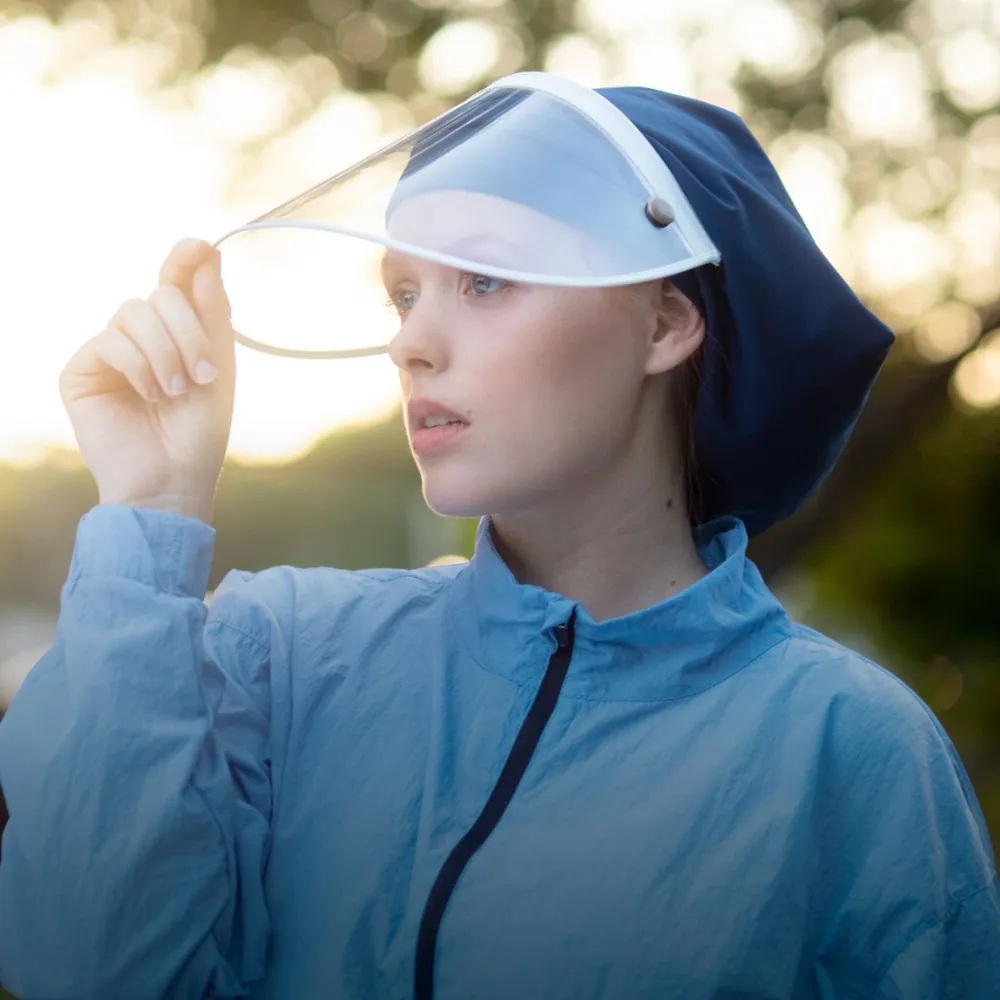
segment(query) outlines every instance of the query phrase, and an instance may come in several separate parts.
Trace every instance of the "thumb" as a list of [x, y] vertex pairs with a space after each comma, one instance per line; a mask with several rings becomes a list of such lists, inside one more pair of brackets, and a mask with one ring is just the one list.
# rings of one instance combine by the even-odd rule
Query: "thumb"
[[174, 285], [182, 290], [186, 295], [190, 295], [190, 285], [193, 275], [200, 264], [204, 262], [213, 251], [212, 245], [201, 239], [193, 238], [179, 241], [172, 249], [160, 268], [159, 285]]
[[193, 304], [201, 320], [203, 326], [210, 340], [217, 349], [233, 346], [233, 331], [231, 323], [231, 305], [223, 283], [221, 271], [221, 256], [218, 250], [214, 249], [195, 272], [191, 287]]

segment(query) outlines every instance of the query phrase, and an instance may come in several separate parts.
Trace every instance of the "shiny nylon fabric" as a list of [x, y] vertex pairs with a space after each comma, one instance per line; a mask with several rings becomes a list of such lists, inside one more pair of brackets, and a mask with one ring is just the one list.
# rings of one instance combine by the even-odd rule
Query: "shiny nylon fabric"
[[925, 705], [899, 680], [850, 651], [790, 621], [746, 557], [746, 532], [734, 519], [709, 524], [696, 537], [709, 575], [677, 596], [633, 615], [598, 623], [566, 597], [517, 583], [495, 550], [484, 521], [469, 566], [417, 571], [272, 570], [228, 575], [208, 609], [202, 601], [215, 534], [200, 522], [157, 512], [96, 507], [80, 526], [54, 647], [29, 676], [0, 726], [0, 779], [11, 811], [0, 866], [0, 981], [19, 997], [202, 1000], [210, 986], [216, 997], [402, 999], [410, 996], [418, 922], [437, 871], [486, 801], [555, 646], [553, 629], [578, 612], [572, 661], [555, 710], [505, 817], [463, 873], [444, 916], [437, 952], [436, 1000], [747, 1000], [1000, 998], [1000, 908], [992, 850], [979, 807], [953, 746]]

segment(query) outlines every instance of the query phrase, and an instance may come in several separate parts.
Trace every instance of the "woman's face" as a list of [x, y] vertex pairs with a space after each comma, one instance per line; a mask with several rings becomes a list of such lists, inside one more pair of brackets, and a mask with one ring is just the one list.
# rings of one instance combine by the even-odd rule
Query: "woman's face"
[[[383, 259], [382, 280], [402, 325], [388, 350], [400, 371], [407, 431], [429, 506], [442, 515], [514, 517], [583, 497], [622, 473], [624, 462], [665, 464], [669, 440], [662, 374], [683, 362], [700, 344], [698, 311], [669, 284], [660, 281], [624, 288], [584, 289], [504, 282], [389, 250]], [[425, 193], [402, 201], [392, 212], [387, 231], [395, 239], [450, 255], [490, 261], [496, 267], [540, 273], [555, 265], [565, 274], [601, 274], [606, 247], [580, 231], [528, 207], [480, 193], [448, 190]], [[637, 447], [654, 453], [636, 456]]]
[[[650, 344], [660, 318], [661, 281], [629, 289], [571, 289], [506, 282], [465, 272], [390, 251], [383, 262], [383, 278], [390, 301], [400, 314], [401, 326], [389, 349], [400, 372], [407, 431], [430, 508], [451, 516], [515, 515], [597, 487], [632, 446], [648, 404], [652, 376], [683, 361], [681, 356], [665, 361]], [[656, 406], [657, 419], [665, 424], [665, 408]], [[459, 422], [436, 426], [445, 417]]]

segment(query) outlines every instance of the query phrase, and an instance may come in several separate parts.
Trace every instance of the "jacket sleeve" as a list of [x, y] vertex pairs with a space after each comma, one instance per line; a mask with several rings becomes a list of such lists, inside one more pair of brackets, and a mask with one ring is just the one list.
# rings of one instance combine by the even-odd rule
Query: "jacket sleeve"
[[995, 1000], [1000, 997], [1000, 899], [996, 877], [990, 884], [958, 902], [945, 920], [933, 922], [916, 933], [893, 958], [874, 996], [892, 998], [933, 998], [937, 1000]]
[[20, 999], [189, 1000], [244, 995], [249, 984], [263, 976], [269, 925], [263, 890], [271, 807], [267, 638], [232, 621], [208, 621], [205, 594], [214, 543], [213, 529], [192, 519], [122, 507], [100, 506], [81, 520], [52, 648], [29, 674], [0, 724], [0, 781], [9, 811], [0, 857], [0, 983]]
[[825, 919], [816, 971], [823, 997], [863, 997], [870, 1000], [1000, 1000], [1000, 905], [992, 844], [973, 788], [952, 742], [930, 710], [909, 688], [880, 668], [865, 663], [853, 691], [833, 703], [828, 720], [825, 761], [814, 821], [824, 861], [817, 881], [825, 898]]

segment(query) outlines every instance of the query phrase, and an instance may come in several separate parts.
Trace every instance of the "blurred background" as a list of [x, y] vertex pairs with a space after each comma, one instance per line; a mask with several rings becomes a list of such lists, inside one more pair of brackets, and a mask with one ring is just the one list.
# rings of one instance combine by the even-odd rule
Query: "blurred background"
[[[963, 756], [998, 844], [1000, 840], [1000, 180], [1000, 0], [213, 0], [127, 0], [23, 3], [0, 0], [0, 704], [10, 696], [51, 635], [78, 517], [96, 500], [90, 477], [78, 461], [57, 394], [57, 373], [78, 344], [100, 330], [122, 299], [152, 290], [160, 261], [175, 240], [192, 234], [211, 239], [273, 207], [506, 73], [544, 67], [591, 85], [622, 83], [656, 86], [720, 104], [742, 115], [773, 158], [817, 241], [871, 307], [900, 334], [884, 375], [838, 471], [797, 516], [752, 543], [752, 555], [794, 615], [881, 661], [918, 691], [942, 720]], [[342, 363], [286, 361], [243, 352], [232, 449], [220, 489], [214, 582], [233, 566], [254, 570], [278, 563], [417, 566], [448, 553], [469, 554], [471, 524], [435, 518], [423, 506], [395, 404], [396, 374], [385, 357]]]

